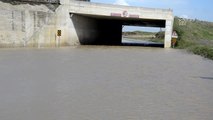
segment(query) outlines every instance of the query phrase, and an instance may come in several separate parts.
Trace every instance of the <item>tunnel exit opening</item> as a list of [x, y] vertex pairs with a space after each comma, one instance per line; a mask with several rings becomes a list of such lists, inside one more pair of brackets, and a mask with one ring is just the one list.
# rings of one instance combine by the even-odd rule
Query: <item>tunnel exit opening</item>
[[165, 33], [166, 21], [164, 20], [145, 19], [144, 19], [127, 19], [123, 21], [122, 22], [122, 44], [124, 45], [139, 46], [158, 47], [164, 47], [165, 39]]
[[122, 28], [122, 45], [140, 46], [144, 46], [159, 47], [164, 47], [165, 32], [165, 28], [157, 27], [143, 27], [139, 26], [123, 25]]

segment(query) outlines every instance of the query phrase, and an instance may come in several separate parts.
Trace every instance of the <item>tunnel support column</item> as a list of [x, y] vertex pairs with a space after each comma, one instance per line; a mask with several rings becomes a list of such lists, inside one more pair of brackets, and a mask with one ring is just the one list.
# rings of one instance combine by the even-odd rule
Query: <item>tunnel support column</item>
[[173, 20], [166, 20], [165, 33], [164, 47], [165, 48], [170, 48], [171, 46], [171, 42], [172, 32], [173, 24]]

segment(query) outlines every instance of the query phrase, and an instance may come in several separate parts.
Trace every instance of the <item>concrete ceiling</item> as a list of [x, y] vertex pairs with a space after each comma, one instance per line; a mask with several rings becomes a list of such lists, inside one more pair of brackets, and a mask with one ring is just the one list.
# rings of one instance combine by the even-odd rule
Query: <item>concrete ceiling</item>
[[[76, 14], [78, 15], [94, 19], [98, 20], [107, 21], [118, 21], [120, 24], [125, 25], [136, 26], [151, 27], [161, 27], [161, 28], [165, 27], [165, 22], [167, 21], [163, 20], [151, 19], [135, 18], [122, 17], [106, 16], [100, 16], [92, 15], [80, 14]], [[75, 15], [74, 13], [73, 15]]]

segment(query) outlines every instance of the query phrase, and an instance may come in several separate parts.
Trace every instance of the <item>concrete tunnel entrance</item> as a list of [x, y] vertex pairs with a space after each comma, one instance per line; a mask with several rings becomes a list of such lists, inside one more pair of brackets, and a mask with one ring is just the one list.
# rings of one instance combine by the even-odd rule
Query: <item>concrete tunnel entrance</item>
[[79, 41], [81, 45], [122, 45], [122, 26], [137, 26], [150, 27], [154, 27], [165, 28], [166, 21], [164, 20], [153, 20], [149, 19], [129, 18], [118, 17], [102, 16], [90, 15], [80, 14], [76, 14], [70, 13], [71, 19], [76, 33]]

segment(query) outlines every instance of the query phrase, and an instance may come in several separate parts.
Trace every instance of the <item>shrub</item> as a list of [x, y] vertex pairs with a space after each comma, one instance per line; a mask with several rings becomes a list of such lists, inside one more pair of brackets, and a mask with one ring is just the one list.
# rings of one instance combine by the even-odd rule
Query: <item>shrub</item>
[[213, 47], [203, 46], [193, 46], [195, 47], [190, 47], [189, 50], [195, 54], [200, 55], [206, 58], [212, 59], [213, 61]]

